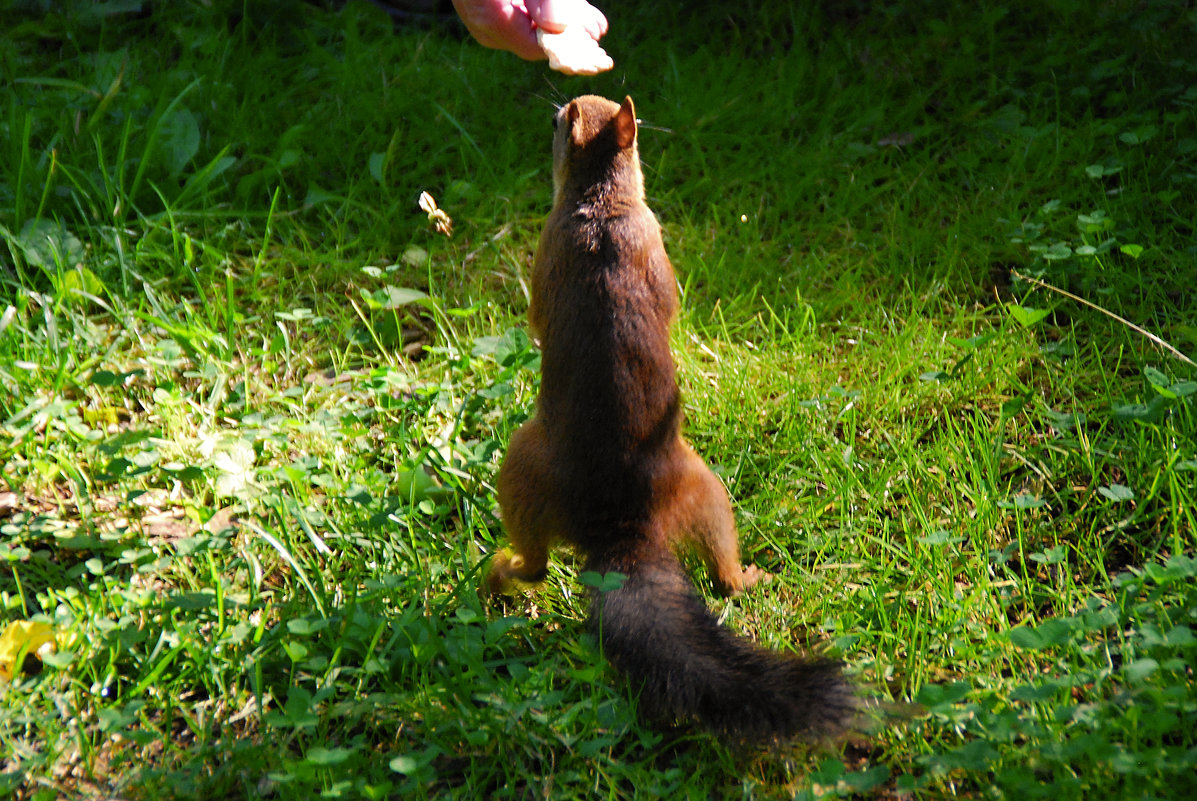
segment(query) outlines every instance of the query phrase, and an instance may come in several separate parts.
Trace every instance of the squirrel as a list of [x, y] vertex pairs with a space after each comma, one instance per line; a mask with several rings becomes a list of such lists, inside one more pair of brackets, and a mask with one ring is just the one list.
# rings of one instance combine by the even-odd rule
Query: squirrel
[[540, 340], [542, 380], [535, 415], [514, 433], [497, 479], [498, 500], [513, 550], [495, 554], [486, 582], [490, 593], [504, 592], [514, 580], [535, 584], [545, 578], [550, 546], [563, 540], [585, 555], [585, 570], [626, 575], [619, 588], [594, 592], [589, 615], [605, 657], [642, 689], [639, 708], [651, 718], [689, 718], [742, 742], [764, 742], [832, 735], [847, 727], [855, 707], [855, 695], [836, 660], [803, 658], [764, 650], [720, 625], [688, 579], [673, 547], [691, 543], [703, 558], [721, 592], [732, 595], [770, 576], [754, 566], [742, 567], [732, 509], [724, 486], [680, 435], [682, 410], [668, 334], [678, 306], [678, 288], [655, 215], [646, 204], [637, 144], [637, 120], [630, 96], [620, 104], [595, 96], [580, 96], [559, 109], [553, 119], [553, 205], [535, 253], [529, 314], [531, 332]]

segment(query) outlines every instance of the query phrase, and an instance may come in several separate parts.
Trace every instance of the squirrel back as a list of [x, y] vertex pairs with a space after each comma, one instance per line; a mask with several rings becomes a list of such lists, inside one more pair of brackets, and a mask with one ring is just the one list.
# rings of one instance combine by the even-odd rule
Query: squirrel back
[[625, 108], [602, 98], [587, 96], [568, 103], [554, 118], [554, 204], [539, 241], [532, 280], [531, 326], [540, 340], [542, 380], [537, 410], [553, 442], [555, 467], [564, 477], [578, 521], [576, 533], [597, 516], [646, 519], [661, 475], [668, 475], [669, 444], [678, 438], [682, 417], [668, 332], [678, 305], [676, 283], [654, 214], [645, 203], [636, 142], [636, 125], [630, 99]]

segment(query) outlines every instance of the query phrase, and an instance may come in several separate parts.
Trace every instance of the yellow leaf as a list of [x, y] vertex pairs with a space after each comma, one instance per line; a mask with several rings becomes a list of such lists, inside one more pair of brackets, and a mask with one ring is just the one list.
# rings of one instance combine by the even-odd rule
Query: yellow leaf
[[45, 646], [55, 644], [55, 633], [50, 625], [39, 622], [21, 620], [11, 622], [0, 636], [0, 679], [7, 680], [12, 678], [13, 674], [23, 666], [17, 664], [18, 657], [22, 657], [22, 664], [25, 656], [35, 655]]

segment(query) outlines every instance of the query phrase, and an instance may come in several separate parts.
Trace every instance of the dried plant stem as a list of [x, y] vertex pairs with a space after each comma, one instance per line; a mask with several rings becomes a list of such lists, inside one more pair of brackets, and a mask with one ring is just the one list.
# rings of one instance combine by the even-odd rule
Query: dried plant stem
[[1012, 275], [1037, 287], [1055, 292], [1108, 316], [1142, 335], [1171, 353], [1176, 357], [1191, 366], [1197, 367], [1197, 363], [1171, 344], [1149, 331], [1110, 311], [1068, 291], [1029, 276], [1024, 275], [1016, 270], [1011, 270]]

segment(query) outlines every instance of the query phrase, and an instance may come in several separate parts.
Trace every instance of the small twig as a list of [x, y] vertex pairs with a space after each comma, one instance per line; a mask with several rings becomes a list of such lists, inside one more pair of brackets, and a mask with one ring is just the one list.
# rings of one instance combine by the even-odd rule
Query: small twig
[[1178, 349], [1164, 340], [1160, 337], [1120, 316], [1077, 295], [1032, 277], [1024, 275], [1016, 270], [1011, 270], [1012, 275], [1037, 287], [1055, 292], [1108, 316], [1137, 332], [1168, 351], [1176, 357], [1191, 366], [1197, 367], [1197, 362], [1195, 362]]

